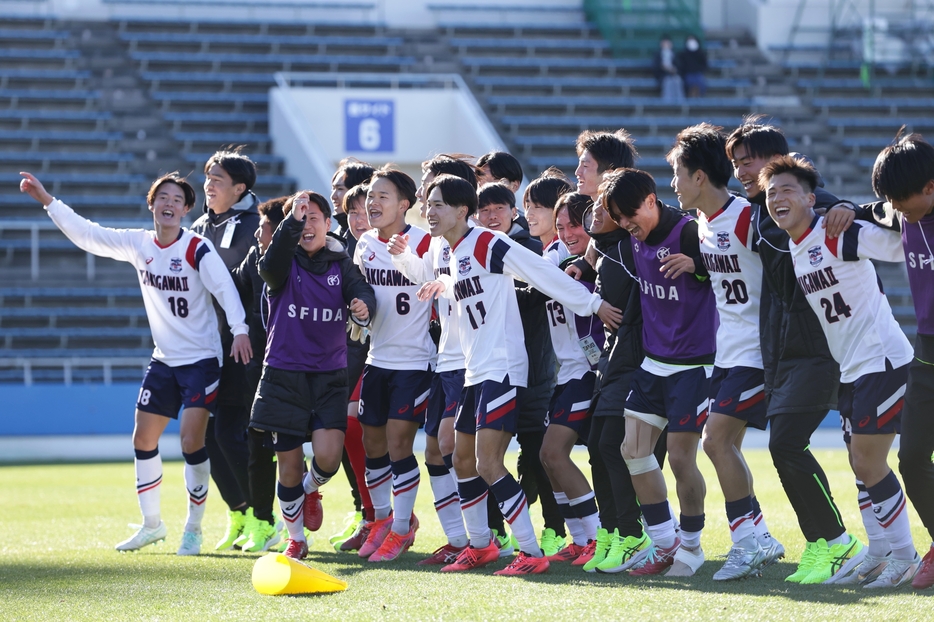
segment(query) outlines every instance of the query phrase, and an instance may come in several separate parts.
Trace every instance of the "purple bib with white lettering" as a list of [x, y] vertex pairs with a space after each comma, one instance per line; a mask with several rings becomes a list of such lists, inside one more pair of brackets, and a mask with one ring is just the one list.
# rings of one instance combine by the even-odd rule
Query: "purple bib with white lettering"
[[934, 252], [934, 216], [928, 215], [913, 225], [902, 219], [902, 237], [905, 253], [909, 283], [917, 319], [917, 332], [922, 335], [934, 335]]
[[663, 362], [691, 361], [714, 355], [716, 351], [716, 334], [718, 323], [715, 299], [709, 281], [698, 281], [692, 274], [683, 274], [674, 279], [666, 279], [660, 269], [662, 265], [660, 260], [664, 257], [681, 253], [680, 242], [681, 231], [690, 220], [682, 217], [661, 244], [650, 245], [632, 238], [633, 255], [641, 287], [641, 302], [643, 317], [643, 347], [648, 357]]
[[265, 363], [274, 368], [294, 371], [323, 372], [339, 370], [347, 367], [345, 323], [348, 314], [342, 291], [342, 277], [339, 263], [334, 261], [324, 274], [313, 274], [298, 267], [297, 261], [293, 260], [288, 280], [276, 294], [269, 296], [269, 319]]

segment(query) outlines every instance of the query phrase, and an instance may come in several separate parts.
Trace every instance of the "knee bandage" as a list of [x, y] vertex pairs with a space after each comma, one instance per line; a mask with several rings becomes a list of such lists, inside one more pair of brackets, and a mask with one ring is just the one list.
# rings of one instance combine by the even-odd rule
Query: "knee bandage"
[[654, 454], [650, 454], [649, 456], [641, 458], [636, 458], [625, 460], [628, 469], [631, 475], [637, 475], [647, 473], [660, 468], [657, 460]]

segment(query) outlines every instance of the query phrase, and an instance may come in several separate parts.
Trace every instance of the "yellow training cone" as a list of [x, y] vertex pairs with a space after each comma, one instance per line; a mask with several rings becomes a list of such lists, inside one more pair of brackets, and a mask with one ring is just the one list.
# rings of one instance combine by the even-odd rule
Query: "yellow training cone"
[[346, 582], [309, 567], [280, 553], [270, 553], [257, 560], [254, 566], [252, 574], [252, 582], [254, 587], [259, 593], [269, 595], [301, 594], [333, 592], [343, 591], [348, 587]]

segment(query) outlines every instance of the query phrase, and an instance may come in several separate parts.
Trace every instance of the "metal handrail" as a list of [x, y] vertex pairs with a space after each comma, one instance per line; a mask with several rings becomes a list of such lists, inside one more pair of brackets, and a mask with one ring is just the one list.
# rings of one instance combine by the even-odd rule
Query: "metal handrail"
[[151, 358], [133, 357], [118, 357], [91, 357], [85, 358], [79, 357], [35, 358], [21, 357], [6, 359], [0, 358], [0, 368], [22, 368], [24, 372], [24, 385], [33, 386], [32, 368], [37, 367], [62, 367], [64, 376], [64, 384], [69, 387], [73, 382], [73, 368], [102, 368], [104, 384], [108, 385], [112, 384], [112, 371], [114, 367], [128, 367], [139, 366], [143, 372], [150, 362]]

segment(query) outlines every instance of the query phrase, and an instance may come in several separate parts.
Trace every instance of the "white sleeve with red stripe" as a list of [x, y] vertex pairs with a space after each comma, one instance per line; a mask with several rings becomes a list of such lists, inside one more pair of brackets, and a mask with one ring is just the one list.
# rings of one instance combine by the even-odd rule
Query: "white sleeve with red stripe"
[[195, 236], [189, 242], [185, 257], [186, 261], [198, 271], [207, 290], [213, 295], [224, 310], [230, 328], [233, 335], [248, 334], [248, 327], [245, 321], [245, 313], [239, 295], [228, 270], [209, 240]]
[[143, 241], [147, 239], [149, 233], [142, 229], [114, 229], [101, 226], [76, 214], [70, 207], [56, 198], [46, 208], [48, 214], [57, 227], [79, 248], [95, 255], [133, 263], [139, 253], [138, 249]]

